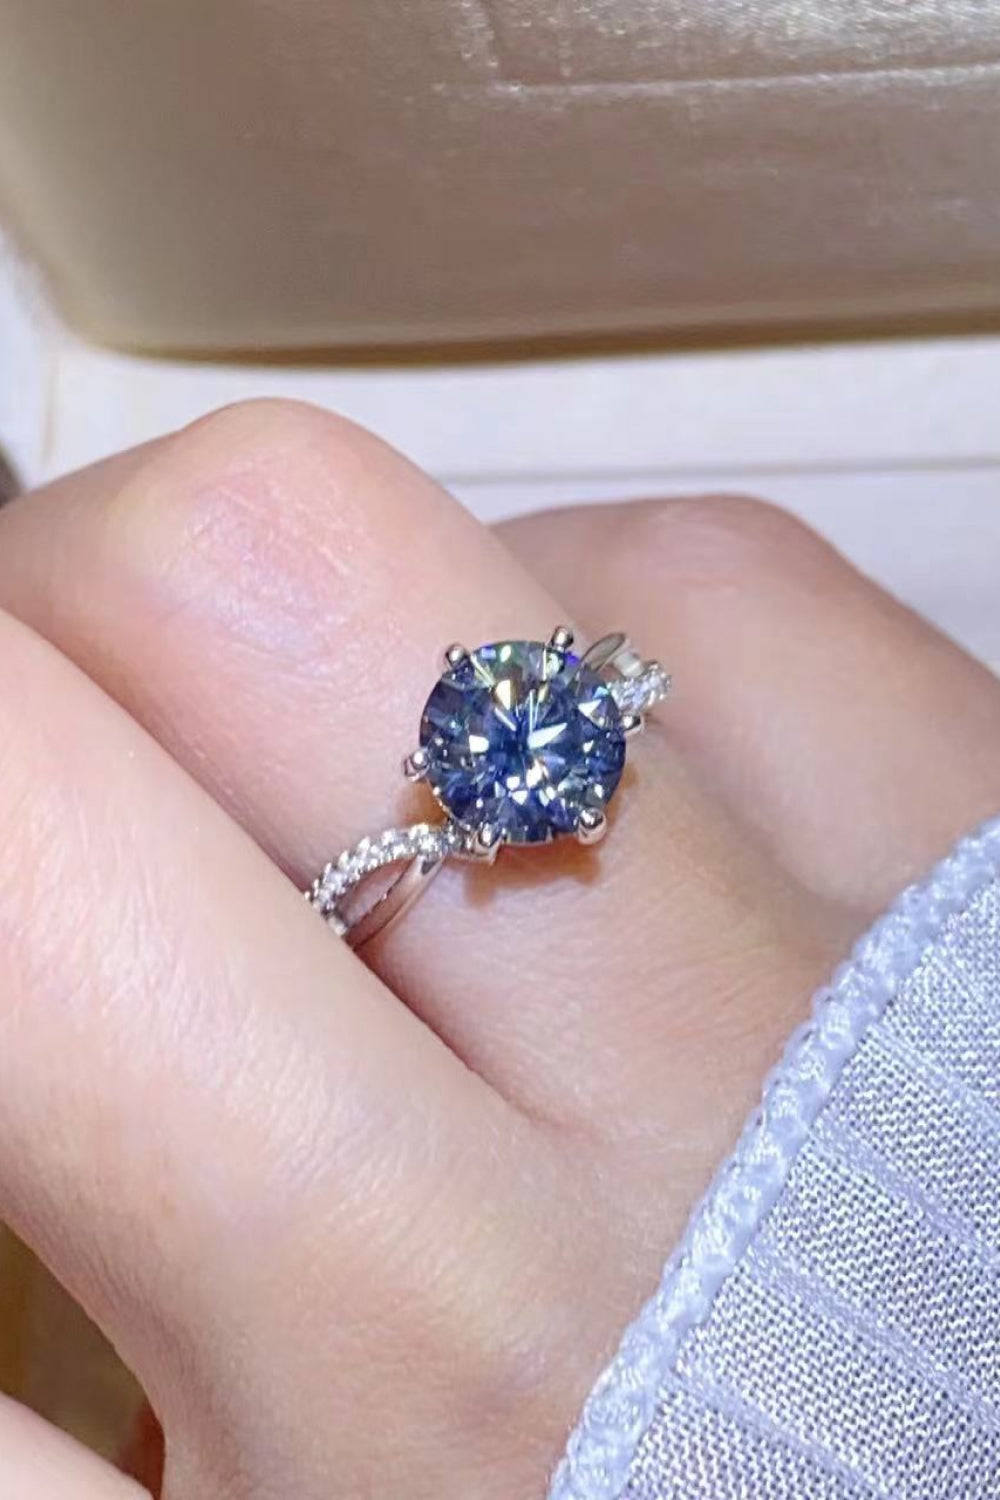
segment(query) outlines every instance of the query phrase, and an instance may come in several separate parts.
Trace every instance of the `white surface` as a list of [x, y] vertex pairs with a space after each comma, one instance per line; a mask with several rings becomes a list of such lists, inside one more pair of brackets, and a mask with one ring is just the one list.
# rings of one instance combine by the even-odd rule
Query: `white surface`
[[673, 473], [693, 479], [706, 473], [900, 466], [975, 462], [1000, 465], [1000, 339], [983, 338], [538, 362], [408, 369], [345, 369], [170, 363], [127, 358], [66, 340], [56, 360], [55, 412], [46, 470], [72, 468], [128, 441], [139, 441], [240, 396], [283, 394], [328, 405], [375, 429], [433, 472], [455, 479], [585, 477]]
[[31, 481], [39, 481], [186, 423], [217, 406], [250, 396], [281, 395], [316, 401], [370, 426], [450, 485], [484, 520], [552, 504], [717, 490], [748, 491], [767, 496], [802, 514], [871, 572], [994, 663], [1000, 656], [1000, 338], [956, 339], [473, 366], [363, 370], [174, 363], [132, 358], [82, 345], [41, 316], [34, 334], [20, 294], [0, 263], [0, 436]]
[[34, 292], [30, 275], [0, 238], [0, 446], [17, 471], [23, 474], [35, 474], [44, 466], [44, 452], [51, 392], [50, 381], [51, 326]]

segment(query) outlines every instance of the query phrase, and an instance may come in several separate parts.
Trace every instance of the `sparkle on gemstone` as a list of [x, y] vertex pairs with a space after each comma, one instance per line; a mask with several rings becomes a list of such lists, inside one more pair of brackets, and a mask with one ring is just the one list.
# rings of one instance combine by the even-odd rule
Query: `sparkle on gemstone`
[[427, 756], [427, 781], [447, 811], [467, 829], [490, 823], [512, 843], [538, 842], [576, 830], [583, 809], [604, 809], [618, 786], [626, 755], [620, 711], [607, 682], [572, 655], [533, 641], [513, 641], [484, 645], [451, 667], [437, 683], [424, 709], [420, 739]]

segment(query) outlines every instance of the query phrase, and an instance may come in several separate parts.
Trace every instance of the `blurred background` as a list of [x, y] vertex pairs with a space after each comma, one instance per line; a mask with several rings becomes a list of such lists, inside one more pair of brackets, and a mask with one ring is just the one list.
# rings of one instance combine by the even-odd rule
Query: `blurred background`
[[[437, 475], [486, 520], [548, 504], [724, 490], [761, 493], [799, 511], [878, 577], [995, 665], [1000, 656], [1000, 8], [986, 0], [301, 0], [0, 0], [0, 495], [41, 481], [248, 395], [289, 395], [317, 401], [366, 423]], [[84, 1317], [9, 1236], [0, 1242], [0, 1383], [108, 1453], [119, 1453], [133, 1431], [138, 1394]]]

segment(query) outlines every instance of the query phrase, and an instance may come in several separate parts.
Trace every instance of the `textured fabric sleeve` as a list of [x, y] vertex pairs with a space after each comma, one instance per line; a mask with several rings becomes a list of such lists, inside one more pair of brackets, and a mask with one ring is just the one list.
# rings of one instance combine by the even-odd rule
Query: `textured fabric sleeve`
[[665, 1271], [659, 1290], [632, 1326], [589, 1400], [553, 1484], [550, 1500], [992, 1500], [1000, 1495], [1000, 831], [999, 819], [962, 843], [924, 885], [906, 892], [815, 1000], [812, 1020], [790, 1045], [732, 1159], [724, 1166]]

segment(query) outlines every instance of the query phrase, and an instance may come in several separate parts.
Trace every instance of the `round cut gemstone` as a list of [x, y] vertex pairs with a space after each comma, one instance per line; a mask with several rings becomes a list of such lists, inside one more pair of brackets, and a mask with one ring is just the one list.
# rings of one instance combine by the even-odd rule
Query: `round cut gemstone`
[[462, 659], [440, 678], [425, 707], [421, 727], [421, 745], [427, 755], [427, 781], [449, 814], [467, 829], [489, 824], [512, 843], [538, 842], [575, 831], [584, 809], [604, 809], [618, 786], [625, 760], [625, 742], [620, 713], [608, 683], [574, 656], [532, 640], [486, 644]]

